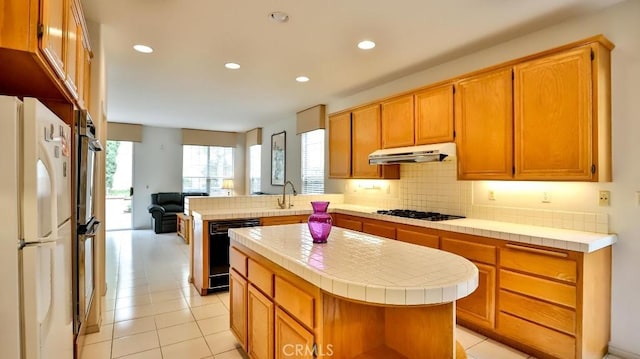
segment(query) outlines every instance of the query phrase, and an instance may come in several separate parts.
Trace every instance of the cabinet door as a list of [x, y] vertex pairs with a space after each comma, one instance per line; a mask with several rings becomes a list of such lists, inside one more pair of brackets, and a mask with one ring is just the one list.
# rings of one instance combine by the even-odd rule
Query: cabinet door
[[478, 267], [479, 273], [479, 281], [478, 288], [472, 294], [457, 301], [457, 317], [465, 321], [487, 328], [495, 328], [495, 307], [496, 285], [496, 270], [494, 266], [473, 262]]
[[511, 68], [504, 68], [493, 72], [476, 76], [463, 80], [457, 84], [455, 107], [455, 115], [456, 137], [458, 160], [458, 179], [511, 179], [513, 168], [513, 127], [512, 72]]
[[67, 4], [69, 0], [45, 0], [41, 2], [41, 19], [43, 31], [41, 38], [40, 47], [49, 62], [54, 70], [61, 79], [65, 79], [65, 67], [63, 53], [63, 49], [65, 26], [65, 12], [67, 8]]
[[382, 175], [379, 166], [375, 165], [369, 165], [368, 159], [368, 155], [381, 147], [381, 133], [380, 106], [376, 104], [352, 111], [352, 176], [355, 178], [378, 178]]
[[381, 107], [381, 118], [382, 148], [390, 148], [408, 146], [414, 145], [414, 101], [413, 94], [398, 97], [382, 102]]
[[265, 217], [261, 218], [261, 226], [265, 226], [278, 225], [288, 224], [305, 223], [308, 217], [309, 216], [303, 215], [297, 215], [293, 216], [285, 216]]
[[396, 229], [395, 225], [391, 224], [386, 224], [382, 222], [364, 222], [362, 226], [362, 231], [365, 233], [379, 236], [392, 239], [396, 239]]
[[274, 356], [274, 303], [251, 284], [248, 289], [248, 354], [250, 358], [261, 359], [272, 359]]
[[351, 126], [351, 112], [329, 117], [329, 177], [334, 178], [347, 178], [351, 176]]
[[342, 215], [338, 214], [334, 214], [333, 218], [334, 220], [334, 224], [335, 226], [347, 229], [361, 232], [363, 228], [362, 221], [356, 220], [357, 219], [348, 218]]
[[588, 180], [592, 179], [593, 149], [593, 132], [592, 113], [591, 48], [587, 46], [514, 66], [515, 76], [514, 90], [515, 100], [515, 120], [514, 124], [516, 169], [515, 178], [525, 180]]
[[73, 97], [78, 98], [78, 89], [80, 68], [83, 64], [81, 57], [84, 56], [82, 43], [83, 33], [81, 22], [81, 16], [75, 0], [68, 0], [67, 4], [66, 39], [66, 48], [65, 67], [66, 75], [65, 82], [69, 90]]
[[278, 359], [293, 358], [312, 359], [314, 356], [314, 335], [298, 323], [285, 312], [279, 308], [276, 308], [275, 329], [275, 344], [276, 352], [275, 357]]
[[230, 270], [230, 328], [240, 343], [243, 349], [247, 350], [247, 281], [233, 270]]
[[454, 138], [454, 102], [453, 85], [449, 85], [423, 90], [415, 94], [415, 144], [417, 145], [446, 142], [452, 142]]

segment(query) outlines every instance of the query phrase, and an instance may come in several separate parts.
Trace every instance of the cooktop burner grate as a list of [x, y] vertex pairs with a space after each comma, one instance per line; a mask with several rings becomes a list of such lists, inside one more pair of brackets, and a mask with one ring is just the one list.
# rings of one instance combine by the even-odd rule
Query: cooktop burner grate
[[382, 214], [408, 218], [421, 219], [431, 221], [439, 221], [455, 219], [466, 218], [462, 216], [458, 216], [454, 215], [443, 214], [436, 212], [427, 212], [411, 210], [397, 209], [390, 210], [378, 210], [377, 213]]

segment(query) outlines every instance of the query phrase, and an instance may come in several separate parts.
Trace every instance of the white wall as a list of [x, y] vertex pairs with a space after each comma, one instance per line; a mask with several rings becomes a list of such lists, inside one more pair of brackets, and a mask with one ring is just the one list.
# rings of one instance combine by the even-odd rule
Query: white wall
[[146, 207], [151, 203], [150, 194], [158, 192], [180, 192], [182, 188], [182, 134], [181, 129], [143, 126], [142, 142], [134, 143], [133, 176], [134, 195], [132, 202], [133, 225], [134, 229], [152, 228], [151, 216]]
[[[614, 246], [613, 257], [612, 324], [610, 348], [615, 353], [640, 356], [640, 280], [640, 267], [637, 263], [640, 253], [640, 210], [635, 192], [640, 191], [640, 166], [637, 161], [640, 156], [640, 122], [638, 118], [640, 111], [640, 30], [640, 1], [629, 0], [593, 15], [575, 18], [530, 34], [353, 95], [327, 104], [329, 113], [452, 77], [598, 34], [605, 34], [616, 46], [612, 53], [612, 127], [613, 149], [613, 182], [597, 184], [585, 183], [563, 183], [539, 182], [535, 185], [499, 184], [497, 188], [497, 200], [488, 204], [485, 192], [496, 183], [490, 182], [473, 182], [473, 204], [480, 206], [487, 205], [509, 207], [594, 212], [609, 214], [609, 229], [619, 235], [619, 242]], [[595, 198], [599, 189], [611, 190], [611, 208], [601, 208], [596, 205]], [[351, 187], [351, 181], [337, 180], [327, 180], [326, 187], [328, 192], [340, 192]], [[552, 192], [552, 204], [541, 204], [540, 199], [541, 192], [548, 189]]]
[[[283, 186], [271, 186], [271, 135], [286, 131], [286, 180], [290, 180], [298, 191], [302, 190], [301, 177], [301, 143], [300, 136], [296, 134], [296, 117], [293, 113], [291, 117], [276, 123], [264, 126], [262, 130], [262, 149], [261, 156], [262, 160], [261, 171], [261, 191], [274, 194], [282, 193]], [[287, 187], [287, 192], [290, 193], [291, 189]], [[325, 192], [328, 193], [337, 193], [335, 192]]]

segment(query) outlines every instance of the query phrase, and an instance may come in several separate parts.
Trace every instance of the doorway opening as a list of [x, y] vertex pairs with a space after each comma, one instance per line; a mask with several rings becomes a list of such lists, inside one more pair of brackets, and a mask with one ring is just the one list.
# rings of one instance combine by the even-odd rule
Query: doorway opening
[[114, 230], [119, 230], [132, 229], [132, 206], [133, 184], [133, 142], [127, 141], [112, 141], [108, 140], [106, 148], [106, 194], [105, 213], [106, 211], [105, 228], [107, 231]]

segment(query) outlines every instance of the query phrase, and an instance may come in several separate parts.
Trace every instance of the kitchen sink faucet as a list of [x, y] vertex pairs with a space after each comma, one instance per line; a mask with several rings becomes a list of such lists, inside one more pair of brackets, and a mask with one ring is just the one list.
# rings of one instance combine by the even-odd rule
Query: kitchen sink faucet
[[282, 209], [290, 208], [292, 207], [290, 199], [290, 195], [289, 198], [289, 202], [287, 206], [286, 201], [286, 197], [285, 199], [287, 183], [291, 185], [293, 195], [296, 196], [297, 192], [292, 182], [288, 180], [289, 181], [286, 181], [283, 187], [282, 200], [278, 197], [278, 206]]

